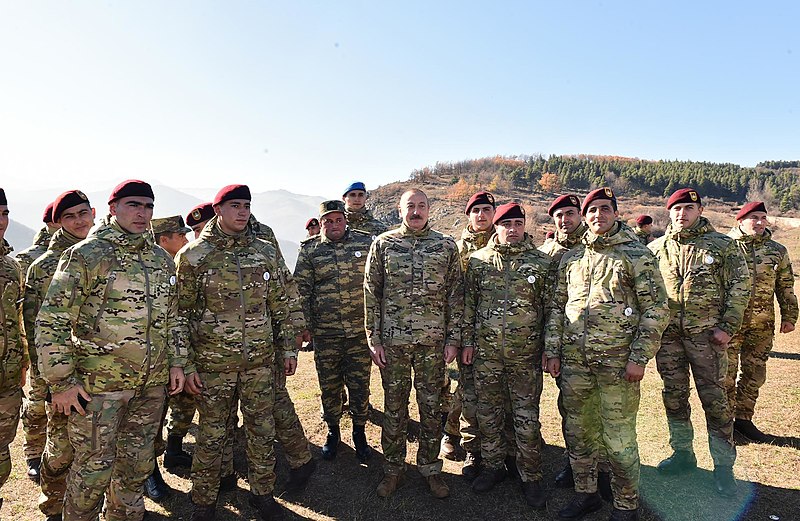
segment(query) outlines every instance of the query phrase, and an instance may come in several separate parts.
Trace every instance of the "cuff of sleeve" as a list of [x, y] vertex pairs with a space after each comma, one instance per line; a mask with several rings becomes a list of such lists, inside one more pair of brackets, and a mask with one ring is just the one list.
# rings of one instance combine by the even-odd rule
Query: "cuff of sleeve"
[[629, 356], [628, 361], [636, 364], [642, 367], [646, 367], [649, 361], [649, 359], [645, 356], [638, 354], [631, 353]]
[[68, 378], [57, 382], [49, 383], [48, 381], [48, 385], [51, 391], [51, 393], [56, 394], [64, 392], [75, 386], [81, 384], [77, 379], [73, 377]]
[[283, 358], [295, 358], [295, 360], [298, 356], [298, 352], [296, 351], [290, 350], [286, 350], [285, 352], [284, 350]]

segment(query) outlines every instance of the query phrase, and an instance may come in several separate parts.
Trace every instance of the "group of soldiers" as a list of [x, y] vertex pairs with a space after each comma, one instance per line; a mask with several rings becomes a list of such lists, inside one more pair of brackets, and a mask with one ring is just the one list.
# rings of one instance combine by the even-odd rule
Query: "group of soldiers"
[[[613, 501], [612, 520], [638, 519], [639, 460], [636, 433], [641, 379], [653, 356], [660, 375], [673, 455], [659, 464], [659, 473], [678, 474], [696, 468], [689, 406], [690, 370], [705, 411], [717, 493], [735, 496], [733, 430], [755, 442], [768, 439], [751, 421], [759, 387], [764, 383], [774, 328], [773, 297], [779, 301], [782, 333], [793, 331], [798, 311], [787, 249], [771, 239], [764, 203], [747, 203], [737, 215], [738, 226], [724, 236], [705, 218], [699, 192], [679, 189], [666, 201], [671, 221], [664, 236], [648, 244], [653, 219], [642, 215], [636, 232], [619, 219], [616, 195], [608, 188], [557, 197], [548, 208], [557, 232], [538, 248], [528, 233], [525, 207], [513, 202], [497, 205], [492, 193], [478, 191], [466, 204], [467, 225], [458, 241], [431, 228], [429, 197], [418, 188], [403, 192], [398, 205], [400, 225], [390, 230], [365, 207], [369, 194], [361, 181], [346, 187], [341, 198], [322, 202], [318, 217], [309, 219], [294, 272], [288, 270], [273, 231], [251, 214], [249, 187], [230, 184], [186, 215], [153, 219], [155, 196], [149, 183], [128, 179], [111, 192], [107, 216], [94, 226], [95, 211], [81, 190], [64, 192], [48, 207], [34, 245], [11, 259], [8, 243], [2, 241], [2, 317], [4, 336], [0, 398], [0, 485], [12, 468], [8, 450], [22, 412], [29, 477], [41, 483], [40, 509], [48, 519], [95, 520], [102, 509], [107, 520], [144, 518], [143, 493], [158, 501], [168, 493], [155, 459], [163, 453], [165, 467], [191, 467], [193, 521], [214, 520], [219, 493], [236, 487], [232, 444], [241, 409], [246, 442], [250, 503], [264, 520], [282, 517], [275, 499], [275, 440], [281, 444], [291, 469], [286, 491], [301, 492], [317, 467], [286, 387], [286, 378], [296, 372], [298, 348], [311, 346], [320, 383], [322, 418], [328, 429], [321, 457], [334, 461], [342, 438], [340, 424], [347, 403], [356, 458], [365, 464], [372, 456], [365, 432], [369, 409], [371, 363], [379, 367], [384, 393], [381, 445], [386, 463], [376, 495], [388, 498], [403, 484], [411, 386], [415, 387], [420, 421], [417, 467], [435, 498], [449, 496], [440, 457], [465, 460], [462, 471], [475, 493], [486, 493], [509, 475], [519, 477], [524, 498], [533, 509], [547, 506], [542, 474], [539, 404], [545, 371], [556, 379], [568, 462], [555, 484], [576, 489], [574, 499], [558, 513], [561, 519], [577, 519], [602, 507], [602, 486]], [[193, 455], [182, 445], [196, 410], [200, 416]], [[8, 201], [0, 189], [0, 239], [8, 225]], [[457, 391], [451, 396], [447, 365], [458, 364]], [[31, 389], [22, 407], [26, 375]]]

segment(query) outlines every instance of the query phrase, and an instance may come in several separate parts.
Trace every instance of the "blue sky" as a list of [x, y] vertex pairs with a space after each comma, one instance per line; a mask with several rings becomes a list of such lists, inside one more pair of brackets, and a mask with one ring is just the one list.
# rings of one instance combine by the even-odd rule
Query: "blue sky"
[[364, 180], [369, 187], [408, 177], [412, 169], [437, 162], [499, 154], [609, 154], [654, 159], [683, 159], [738, 163], [749, 167], [768, 159], [800, 159], [800, 8], [798, 2], [593, 2], [571, 1], [526, 2], [164, 1], [0, 1], [0, 171], [4, 188], [103, 188], [132, 176], [177, 186], [217, 187], [243, 181], [257, 191], [282, 188], [301, 193], [336, 197], [353, 179]]

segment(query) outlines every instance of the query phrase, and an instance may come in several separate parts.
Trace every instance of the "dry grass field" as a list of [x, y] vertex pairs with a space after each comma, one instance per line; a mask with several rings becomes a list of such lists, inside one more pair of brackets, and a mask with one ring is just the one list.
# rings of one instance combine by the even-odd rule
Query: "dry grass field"
[[[638, 429], [642, 469], [643, 519], [668, 521], [783, 520], [800, 520], [800, 331], [786, 335], [778, 335], [768, 369], [768, 380], [762, 391], [754, 420], [764, 431], [782, 437], [776, 445], [739, 445], [735, 471], [739, 493], [734, 500], [723, 500], [713, 493], [710, 458], [702, 408], [694, 392], [692, 398], [695, 448], [700, 468], [693, 475], [666, 479], [655, 473], [656, 464], [669, 454], [667, 427], [660, 395], [661, 383], [652, 362], [643, 383]], [[552, 479], [563, 463], [563, 442], [556, 405], [556, 387], [546, 376], [541, 408], [544, 440], [548, 443], [544, 451], [545, 482], [549, 488], [550, 500], [546, 511], [533, 511], [524, 504], [518, 484], [508, 479], [489, 494], [476, 496], [460, 476], [460, 463], [445, 461], [444, 472], [451, 489], [450, 499], [432, 499], [421, 476], [414, 469], [415, 444], [409, 443], [409, 471], [404, 485], [390, 500], [379, 499], [373, 491], [381, 477], [380, 426], [383, 394], [377, 369], [372, 374], [372, 404], [377, 408], [367, 427], [369, 440], [375, 451], [369, 465], [359, 465], [352, 450], [349, 420], [343, 420], [343, 443], [335, 462], [319, 461], [318, 469], [305, 492], [294, 497], [283, 493], [288, 470], [279, 452], [277, 495], [289, 519], [395, 520], [452, 519], [461, 521], [494, 519], [517, 520], [557, 519], [557, 511], [569, 501], [572, 492], [552, 488]], [[326, 433], [319, 416], [319, 392], [311, 353], [302, 353], [298, 373], [288, 384], [317, 459]], [[1, 494], [6, 499], [0, 517], [21, 521], [44, 519], [36, 507], [38, 488], [25, 477], [21, 425], [12, 447], [13, 471]], [[146, 500], [151, 519], [189, 519], [190, 511], [188, 476], [165, 473], [165, 478], [177, 493], [161, 506]], [[247, 482], [240, 478], [238, 490], [219, 497], [218, 519], [257, 519], [254, 511], [247, 506]], [[779, 230], [775, 236], [789, 247], [796, 268], [800, 271], [800, 230]], [[608, 519], [610, 506], [584, 519], [593, 520]], [[244, 473], [246, 468], [240, 448], [236, 467]], [[190, 450], [194, 442], [191, 433], [187, 441]], [[731, 218], [720, 213], [720, 221]], [[412, 404], [412, 419], [417, 411]]]

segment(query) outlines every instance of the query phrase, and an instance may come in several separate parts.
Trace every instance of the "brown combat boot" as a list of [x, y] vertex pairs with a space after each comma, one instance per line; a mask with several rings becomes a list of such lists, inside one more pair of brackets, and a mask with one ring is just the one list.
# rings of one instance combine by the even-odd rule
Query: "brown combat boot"
[[428, 486], [433, 496], [439, 499], [445, 498], [449, 496], [449, 488], [440, 474], [435, 474], [427, 477]]
[[381, 481], [377, 487], [376, 492], [379, 497], [386, 498], [392, 495], [399, 486], [400, 486], [401, 476], [400, 474], [386, 474]]

